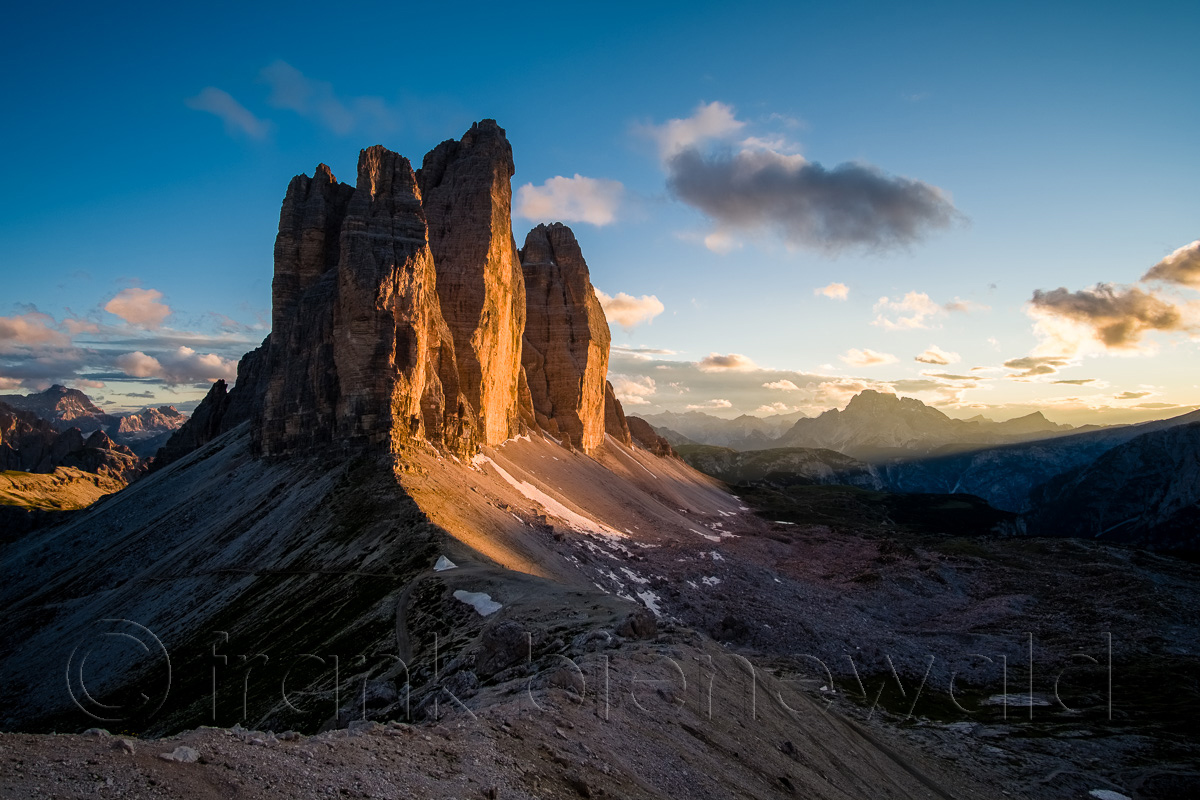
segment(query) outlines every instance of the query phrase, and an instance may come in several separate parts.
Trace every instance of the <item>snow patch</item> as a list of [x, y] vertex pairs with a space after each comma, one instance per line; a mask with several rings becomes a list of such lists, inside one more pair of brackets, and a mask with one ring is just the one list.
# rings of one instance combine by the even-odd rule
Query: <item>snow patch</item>
[[653, 592], [649, 590], [645, 590], [637, 592], [637, 596], [641, 599], [645, 606], [657, 617], [661, 617], [662, 615], [658, 605], [660, 598]]
[[1089, 791], [1089, 796], [1098, 800], [1131, 800], [1130, 796], [1106, 789], [1094, 789]]
[[702, 582], [707, 586], [715, 586], [721, 583], [721, 581], [718, 577], [712, 576], [702, 577]]
[[501, 609], [502, 605], [492, 600], [489, 594], [480, 592], [470, 592], [463, 590], [457, 590], [452, 593], [454, 597], [464, 603], [472, 606], [482, 616], [487, 616]]
[[503, 479], [519, 491], [528, 499], [540, 505], [550, 514], [560, 519], [579, 532], [605, 537], [624, 537], [621, 532], [595, 521], [572, 510], [531, 483], [519, 480], [510, 474], [489, 457], [477, 454], [472, 460], [473, 465], [481, 469], [486, 464], [496, 471]]
[[439, 572], [457, 568], [457, 565], [445, 556], [443, 555], [439, 557], [434, 566], [434, 570]]

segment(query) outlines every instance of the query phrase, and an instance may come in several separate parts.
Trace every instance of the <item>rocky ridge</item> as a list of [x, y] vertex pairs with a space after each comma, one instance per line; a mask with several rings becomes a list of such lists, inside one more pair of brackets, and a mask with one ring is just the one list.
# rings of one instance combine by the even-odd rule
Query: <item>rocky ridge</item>
[[158, 456], [163, 466], [249, 419], [254, 450], [270, 457], [312, 453], [335, 456], [366, 449], [393, 453], [428, 445], [465, 457], [531, 429], [541, 429], [564, 444], [593, 454], [608, 434], [626, 446], [634, 445], [622, 409], [606, 380], [610, 334], [575, 235], [562, 223], [534, 228], [518, 252], [511, 231], [512, 152], [503, 130], [493, 120], [482, 120], [460, 139], [443, 142], [426, 155], [418, 171], [403, 157], [379, 145], [361, 151], [355, 186], [339, 183], [326, 165], [292, 180], [284, 197], [274, 255], [272, 333], [259, 349], [243, 358], [233, 390], [219, 382]]

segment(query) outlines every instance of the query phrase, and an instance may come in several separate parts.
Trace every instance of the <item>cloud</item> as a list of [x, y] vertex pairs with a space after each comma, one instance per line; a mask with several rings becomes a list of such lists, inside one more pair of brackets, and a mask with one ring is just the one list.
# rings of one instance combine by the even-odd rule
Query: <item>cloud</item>
[[735, 153], [706, 154], [690, 147], [680, 150], [667, 160], [668, 188], [675, 197], [701, 211], [715, 222], [719, 231], [759, 232], [765, 230], [777, 232], [789, 245], [811, 247], [833, 252], [854, 246], [882, 249], [914, 243], [931, 229], [948, 227], [959, 214], [943, 191], [920, 181], [889, 175], [869, 164], [847, 163], [828, 169], [797, 154], [786, 154], [767, 149], [748, 149]]
[[1140, 399], [1151, 395], [1153, 392], [1145, 391], [1136, 392], [1132, 391], [1127, 391], [1113, 396], [1115, 400], [1131, 400]]
[[21, 388], [22, 384], [21, 379], [0, 376], [0, 390], [11, 390]]
[[729, 400], [717, 398], [706, 401], [700, 404], [693, 404], [686, 406], [686, 410], [725, 409], [732, 408], [732, 404]]
[[775, 402], [770, 404], [765, 404], [754, 410], [754, 415], [765, 416], [784, 414], [789, 413], [795, 409], [782, 402]]
[[141, 351], [136, 351], [118, 356], [113, 362], [128, 376], [135, 378], [156, 378], [172, 385], [225, 379], [232, 382], [236, 377], [237, 360], [226, 359], [214, 353], [202, 354], [188, 347], [180, 347], [175, 350], [154, 356]]
[[548, 179], [539, 187], [529, 183], [518, 188], [515, 206], [520, 216], [537, 221], [583, 222], [598, 226], [603, 226], [614, 222], [624, 194], [624, 185], [619, 181], [586, 177], [575, 173], [573, 178], [558, 176]]
[[961, 359], [960, 355], [954, 352], [948, 352], [935, 345], [931, 345], [927, 350], [914, 357], [915, 361], [922, 363], [938, 365], [947, 365], [953, 363], [958, 363]]
[[289, 110], [316, 121], [337, 135], [346, 135], [360, 128], [391, 130], [399, 128], [399, 116], [382, 98], [367, 96], [341, 98], [334, 91], [331, 83], [308, 78], [296, 68], [281, 60], [277, 60], [260, 71], [260, 79], [271, 87], [268, 102], [274, 108]]
[[844, 300], [848, 298], [849, 289], [845, 284], [838, 282], [833, 282], [824, 287], [814, 289], [814, 294], [824, 296], [831, 299]]
[[903, 380], [892, 381], [891, 384], [897, 393], [918, 393], [939, 390], [947, 386], [935, 380], [921, 379], [901, 379]]
[[969, 300], [964, 300], [957, 297], [955, 299], [942, 305], [943, 310], [952, 313], [969, 313], [973, 311], [983, 311], [990, 310], [989, 306]]
[[70, 347], [70, 337], [54, 327], [54, 318], [41, 312], [32, 311], [24, 314], [8, 317], [0, 317], [0, 354], [19, 354], [41, 353], [50, 349]]
[[667, 349], [657, 348], [635, 347], [629, 347], [617, 345], [612, 345], [609, 352], [615, 356], [627, 356], [634, 359], [641, 360], [654, 360], [654, 356], [667, 355], [677, 355], [676, 351]]
[[723, 355], [714, 352], [701, 359], [698, 364], [699, 368], [703, 371], [715, 371], [724, 370], [743, 371], [756, 369], [756, 364], [744, 355], [733, 353]]
[[104, 309], [131, 324], [146, 328], [157, 328], [171, 312], [170, 306], [158, 301], [164, 296], [157, 290], [132, 287], [122, 290], [105, 305]]
[[1073, 292], [1063, 288], [1047, 291], [1035, 290], [1027, 311], [1037, 320], [1036, 330], [1043, 339], [1042, 350], [1048, 349], [1058, 353], [1074, 354], [1098, 342], [1102, 349], [1136, 351], [1142, 348], [1143, 337], [1151, 331], [1176, 332], [1191, 330], [1195, 324], [1186, 319], [1180, 307], [1159, 295], [1133, 287], [1122, 287], [1107, 283], [1098, 283], [1093, 287]]
[[209, 85], [197, 95], [186, 99], [185, 104], [191, 109], [213, 114], [223, 121], [226, 132], [231, 135], [241, 134], [254, 139], [263, 139], [270, 133], [270, 123], [260, 119], [225, 91]]
[[160, 362], [155, 358], [140, 351], [119, 355], [115, 360], [115, 364], [129, 376], [138, 378], [161, 377], [163, 368]]
[[665, 161], [683, 150], [714, 139], [726, 139], [742, 131], [746, 123], [737, 120], [732, 107], [719, 101], [706, 104], [700, 103], [690, 117], [681, 119], [672, 119], [662, 124], [641, 126], [641, 131], [657, 142], [660, 156]]
[[1012, 378], [1030, 378], [1043, 375], [1056, 374], [1060, 368], [1069, 365], [1070, 359], [1064, 357], [1048, 356], [1032, 356], [1007, 360], [1004, 364], [1005, 368], [1019, 371], [1006, 376]]
[[[928, 294], [910, 291], [902, 299], [892, 300], [886, 296], [880, 298], [876, 303], [873, 310], [878, 314], [871, 324], [890, 330], [926, 329], [930, 318], [944, 312], [944, 307], [931, 300]], [[895, 312], [900, 315], [894, 319], [885, 315], [885, 312]]]
[[63, 321], [63, 325], [71, 337], [84, 333], [98, 333], [100, 329], [98, 324], [90, 321], [72, 318], [68, 318]]
[[865, 349], [849, 349], [846, 354], [838, 357], [844, 362], [853, 366], [863, 367], [894, 363], [899, 360], [893, 355], [872, 350]]
[[1192, 287], [1200, 289], [1200, 239], [1191, 243], [1179, 248], [1152, 267], [1143, 277], [1142, 281], [1159, 281]]
[[656, 383], [652, 377], [634, 377], [618, 374], [609, 376], [616, 396], [624, 405], [645, 405], [650, 402], [647, 398], [653, 396], [656, 392]]
[[945, 373], [941, 373], [923, 372], [922, 374], [928, 377], [952, 381], [969, 381], [973, 382], [981, 380], [980, 376], [964, 375]]
[[1095, 381], [1095, 379], [1088, 378], [1090, 379], [1064, 379], [1052, 381], [1051, 384], [1074, 385], [1085, 385]]
[[764, 388], [786, 391], [799, 391], [799, 388], [793, 381], [785, 379], [762, 384]]
[[655, 295], [645, 295], [637, 297], [621, 292], [614, 296], [610, 296], [598, 289], [594, 290], [608, 320], [615, 322], [628, 332], [643, 323], [648, 323], [664, 311], [664, 306]]

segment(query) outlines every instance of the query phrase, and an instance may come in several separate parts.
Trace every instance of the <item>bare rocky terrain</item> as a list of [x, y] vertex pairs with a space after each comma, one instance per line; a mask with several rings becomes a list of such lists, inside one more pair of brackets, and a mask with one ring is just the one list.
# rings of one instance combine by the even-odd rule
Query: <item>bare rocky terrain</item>
[[[143, 478], [52, 525], [10, 537], [0, 563], [1, 795], [7, 797], [468, 797], [1166, 798], [1196, 795], [1198, 568], [1186, 562], [1083, 542], [1008, 538], [1013, 515], [966, 496], [889, 494], [855, 487], [766, 482], [734, 491], [689, 466], [643, 420], [626, 416], [606, 379], [610, 335], [575, 237], [563, 224], [536, 227], [518, 252], [511, 234], [511, 151], [501, 128], [488, 119], [428, 154], [419, 175], [407, 159], [379, 145], [360, 151], [355, 185], [340, 184], [324, 164], [288, 184], [276, 242], [271, 336], [241, 360], [233, 388], [218, 380]], [[837, 458], [798, 459], [818, 474]]]

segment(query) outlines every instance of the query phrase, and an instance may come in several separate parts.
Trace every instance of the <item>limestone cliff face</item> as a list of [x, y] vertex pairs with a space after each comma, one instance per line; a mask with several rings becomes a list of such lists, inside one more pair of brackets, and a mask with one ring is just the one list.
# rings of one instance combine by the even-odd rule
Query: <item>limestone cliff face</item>
[[339, 386], [336, 420], [339, 434], [350, 442], [397, 445], [422, 439], [468, 449], [473, 427], [470, 412], [459, 392], [453, 340], [441, 312], [436, 285], [436, 275], [416, 178], [408, 160], [378, 145], [360, 154], [357, 186], [343, 223], [338, 278], [338, 300], [335, 308], [333, 348]]
[[459, 141], [446, 140], [427, 154], [417, 176], [427, 222], [441, 309], [452, 336], [462, 392], [478, 420], [480, 440], [494, 445], [517, 433], [521, 426], [518, 408], [522, 333], [525, 326], [526, 302], [521, 267], [511, 229], [511, 178], [514, 173], [511, 145], [494, 119], [477, 122]]
[[409, 161], [379, 145], [360, 152], [356, 187], [339, 184], [322, 164], [312, 178], [293, 178], [283, 205], [276, 247], [276, 276], [273, 286], [273, 331], [261, 371], [262, 403], [255, 415], [254, 441], [264, 455], [371, 447], [395, 450], [410, 441], [429, 440], [464, 452], [472, 447], [474, 421], [460, 394], [452, 338], [441, 313], [419, 190]]
[[590, 281], [587, 265], [571, 229], [560, 223], [538, 226], [529, 233], [520, 254], [525, 283], [527, 311], [522, 360], [536, 420], [541, 427], [589, 453], [601, 445], [605, 431], [605, 400], [610, 334], [604, 314]]

